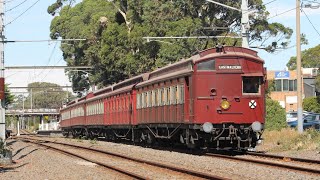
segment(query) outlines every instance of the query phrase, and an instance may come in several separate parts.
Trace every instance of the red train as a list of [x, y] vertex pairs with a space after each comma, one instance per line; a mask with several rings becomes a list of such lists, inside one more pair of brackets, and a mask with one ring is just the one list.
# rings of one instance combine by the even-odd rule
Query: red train
[[89, 138], [102, 137], [111, 140], [125, 139], [136, 142], [153, 143], [181, 143], [186, 145], [190, 148], [199, 147], [243, 149], [254, 148], [262, 133], [265, 120], [265, 104], [266, 70], [263, 66], [264, 61], [257, 56], [257, 52], [249, 49], [238, 47], [222, 47], [204, 50], [193, 56], [149, 73], [143, 74], [91, 93], [84, 97], [71, 102], [61, 110], [61, 120], [60, 125], [66, 136], [71, 135], [75, 137], [80, 136], [85, 136]]

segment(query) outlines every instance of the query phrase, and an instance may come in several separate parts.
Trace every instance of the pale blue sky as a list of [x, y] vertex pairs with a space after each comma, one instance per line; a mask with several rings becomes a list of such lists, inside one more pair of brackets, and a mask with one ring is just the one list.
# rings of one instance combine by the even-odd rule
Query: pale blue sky
[[[59, 48], [60, 45], [54, 42], [46, 43], [8, 43], [5, 47], [5, 66], [46, 65], [65, 65], [65, 63], [62, 59], [61, 52]], [[12, 23], [6, 26], [6, 36], [7, 40], [32, 40], [49, 39], [49, 31], [50, 23], [53, 17], [47, 14], [47, 7], [57, 0], [41, 0], [23, 15]], [[283, 70], [290, 57], [296, 55], [295, 40], [295, 10], [294, 10], [269, 20], [272, 21], [279, 22], [287, 26], [291, 27], [294, 31], [290, 46], [294, 45], [294, 47], [272, 54], [259, 50], [259, 54], [266, 62], [266, 67], [270, 70]], [[320, 41], [320, 36], [313, 28], [303, 13], [301, 13], [301, 32], [306, 34], [310, 44], [306, 46], [302, 46], [302, 50], [318, 45]], [[295, 0], [277, 0], [267, 5], [267, 8], [271, 14], [270, 16], [278, 14], [295, 7]], [[38, 0], [28, 0], [16, 9], [5, 13], [5, 21], [8, 23], [18, 16]], [[311, 9], [304, 9], [314, 26], [320, 31], [320, 9], [315, 10]], [[6, 10], [8, 10], [24, 1], [25, 0], [10, 0], [6, 5]], [[272, 1], [270, 0], [264, 0], [265, 3]]]

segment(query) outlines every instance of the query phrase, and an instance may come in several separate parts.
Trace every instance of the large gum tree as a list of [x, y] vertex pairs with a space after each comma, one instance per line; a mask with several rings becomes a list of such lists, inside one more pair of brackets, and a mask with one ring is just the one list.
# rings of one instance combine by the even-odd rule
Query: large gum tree
[[[106, 86], [141, 73], [150, 71], [185, 57], [189, 57], [194, 53], [207, 48], [215, 46], [217, 43], [229, 45], [241, 45], [241, 39], [232, 39], [228, 36], [239, 36], [240, 30], [241, 13], [203, 0], [91, 0], [85, 0], [75, 5], [72, 0], [57, 0], [57, 2], [48, 7], [48, 13], [55, 16], [51, 23], [51, 39], [87, 38], [87, 41], [71, 41], [62, 43], [61, 48], [65, 60], [69, 66], [85, 65], [93, 66], [93, 70], [89, 72], [77, 71], [68, 72], [70, 79], [73, 83], [73, 91], [80, 91], [87, 90], [91, 84]], [[292, 30], [279, 23], [270, 23], [266, 20], [269, 14], [261, 0], [249, 0], [249, 9], [255, 9], [255, 13], [250, 16], [250, 45], [262, 47], [270, 53], [279, 47], [284, 48], [288, 45], [288, 41], [292, 34]], [[170, 39], [162, 41], [155, 40], [149, 41], [142, 38], [148, 36], [154, 37], [175, 36], [225, 36], [225, 38], [187, 39]], [[218, 0], [220, 2], [240, 9], [241, 1], [227, 0]]]

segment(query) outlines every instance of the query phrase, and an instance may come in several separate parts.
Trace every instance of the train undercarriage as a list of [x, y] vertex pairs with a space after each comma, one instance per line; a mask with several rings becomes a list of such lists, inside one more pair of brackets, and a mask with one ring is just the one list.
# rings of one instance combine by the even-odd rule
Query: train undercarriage
[[144, 124], [146, 125], [132, 126], [108, 126], [110, 127], [102, 126], [76, 126], [69, 128], [62, 128], [65, 136], [67, 137], [93, 139], [104, 138], [109, 141], [117, 142], [122, 141], [130, 141], [139, 144], [151, 145], [158, 144], [162, 146], [184, 145], [190, 148], [201, 148], [224, 149], [229, 149], [246, 150], [250, 148], [255, 148], [259, 139], [260, 141], [262, 132], [254, 132], [251, 127], [251, 124], [238, 125], [234, 124], [224, 124], [214, 125], [210, 133], [204, 131], [201, 125], [171, 124]]

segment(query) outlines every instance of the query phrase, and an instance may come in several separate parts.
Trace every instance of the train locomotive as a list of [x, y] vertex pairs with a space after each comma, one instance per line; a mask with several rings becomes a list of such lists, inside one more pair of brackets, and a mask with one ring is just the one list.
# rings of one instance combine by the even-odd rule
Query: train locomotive
[[142, 74], [96, 91], [90, 93], [69, 103], [60, 110], [61, 116], [60, 126], [66, 136], [94, 138], [103, 137], [111, 141], [126, 140], [138, 143], [152, 144], [156, 143], [169, 145], [174, 144], [183, 144], [190, 148], [201, 147], [205, 148], [246, 150], [255, 147], [263, 132], [266, 112], [265, 108], [266, 70], [263, 66], [265, 61], [258, 57], [257, 52], [246, 48], [226, 46], [208, 49], [200, 52], [187, 59], [183, 59], [175, 63], [148, 73]]

